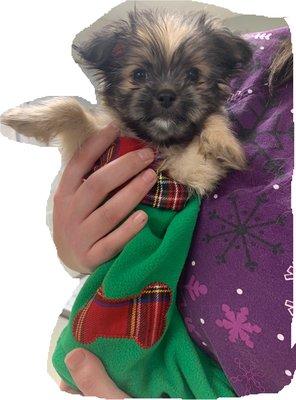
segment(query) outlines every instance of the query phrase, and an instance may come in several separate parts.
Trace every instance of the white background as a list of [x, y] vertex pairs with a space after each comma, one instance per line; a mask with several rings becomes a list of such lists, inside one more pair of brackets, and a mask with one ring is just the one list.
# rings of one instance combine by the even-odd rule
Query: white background
[[[57, 149], [32, 146], [10, 141], [0, 135], [0, 241], [1, 245], [0, 266], [1, 270], [0, 295], [1, 329], [0, 335], [1, 353], [0, 365], [1, 397], [6, 400], [28, 398], [32, 400], [39, 399], [58, 399], [71, 398], [67, 394], [59, 392], [55, 384], [46, 373], [47, 354], [50, 338], [50, 333], [65, 302], [77, 285], [77, 281], [70, 279], [59, 263], [45, 220], [46, 205], [51, 183], [58, 172], [60, 160]], [[95, 103], [94, 92], [88, 80], [71, 58], [71, 44], [75, 35], [120, 2], [109, 0], [62, 1], [58, 0], [2, 0], [0, 7], [0, 113], [13, 106], [38, 97], [54, 95], [78, 95]], [[208, 0], [209, 3], [228, 8], [235, 12], [262, 15], [273, 17], [289, 17], [287, 21], [295, 33], [295, 15], [292, 10], [296, 6], [292, 0], [280, 1]], [[292, 389], [296, 392], [295, 379], [293, 383], [278, 395], [260, 396], [262, 398], [288, 398], [288, 393], [292, 395]]]

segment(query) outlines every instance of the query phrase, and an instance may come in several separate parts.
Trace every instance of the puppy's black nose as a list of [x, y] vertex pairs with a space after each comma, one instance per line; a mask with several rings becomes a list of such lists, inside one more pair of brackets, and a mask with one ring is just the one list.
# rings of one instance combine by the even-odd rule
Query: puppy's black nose
[[172, 90], [166, 89], [167, 90], [162, 90], [162, 91], [158, 93], [157, 98], [163, 108], [169, 108], [173, 103], [176, 99], [176, 94]]

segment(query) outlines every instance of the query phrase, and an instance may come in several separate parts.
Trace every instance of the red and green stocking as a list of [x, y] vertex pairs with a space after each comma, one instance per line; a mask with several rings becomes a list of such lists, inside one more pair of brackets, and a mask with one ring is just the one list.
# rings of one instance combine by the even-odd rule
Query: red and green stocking
[[61, 378], [71, 386], [76, 387], [64, 362], [65, 355], [75, 348], [86, 348], [100, 358], [110, 376], [121, 389], [133, 397], [148, 397], [211, 398], [236, 396], [219, 365], [195, 345], [190, 338], [176, 306], [177, 284], [187, 256], [200, 205], [200, 199], [194, 196], [186, 203], [186, 190], [168, 178], [161, 177], [156, 186], [140, 206], [149, 216], [148, 223], [138, 235], [126, 245], [122, 252], [110, 261], [100, 266], [88, 279], [79, 294], [71, 312], [69, 323], [60, 336], [53, 357], [53, 363]]

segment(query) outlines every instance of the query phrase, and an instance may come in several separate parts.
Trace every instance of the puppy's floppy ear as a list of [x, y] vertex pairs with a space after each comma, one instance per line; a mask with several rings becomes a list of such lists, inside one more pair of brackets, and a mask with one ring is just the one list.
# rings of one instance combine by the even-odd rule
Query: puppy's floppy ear
[[80, 55], [82, 61], [86, 66], [100, 70], [107, 71], [110, 66], [120, 58], [124, 55], [125, 49], [125, 45], [122, 37], [119, 30], [115, 28], [111, 25], [109, 25], [96, 34], [88, 43], [83, 43], [79, 45], [75, 44], [72, 45], [73, 50]]
[[129, 12], [127, 19], [120, 19], [103, 27], [93, 35], [93, 37], [87, 42], [79, 44], [74, 43], [72, 47], [74, 51], [79, 54], [85, 67], [95, 68], [98, 70], [106, 73], [113, 70], [122, 65], [122, 59], [127, 55], [128, 50], [132, 43], [137, 43], [136, 38], [136, 33], [138, 24], [143, 24], [148, 23], [153, 24], [155, 19], [154, 13], [150, 10], [138, 11], [136, 9], [132, 12]]
[[217, 72], [222, 79], [229, 79], [237, 72], [246, 67], [249, 63], [252, 57], [252, 49], [248, 42], [241, 37], [233, 33], [228, 29], [224, 27], [220, 27], [215, 19], [209, 19], [205, 14], [199, 19], [199, 23], [206, 37], [207, 56], [215, 67]]
[[215, 48], [219, 49], [218, 54], [219, 52], [220, 63], [222, 70], [226, 77], [230, 77], [236, 73], [237, 71], [246, 67], [250, 61], [252, 56], [252, 51], [250, 45], [242, 38], [236, 35], [225, 29], [226, 30], [218, 30], [212, 34], [212, 41]]

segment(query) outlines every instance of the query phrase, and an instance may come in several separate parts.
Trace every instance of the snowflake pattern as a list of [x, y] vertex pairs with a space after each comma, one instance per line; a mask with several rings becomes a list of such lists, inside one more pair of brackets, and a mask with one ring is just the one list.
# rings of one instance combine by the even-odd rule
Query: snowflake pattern
[[[257, 142], [254, 137], [251, 142], [258, 151], [253, 154], [255, 155], [249, 159], [251, 164], [257, 156], [260, 155], [266, 160], [263, 166], [264, 170], [272, 175], [276, 178], [283, 176], [285, 172], [286, 161], [284, 158], [276, 157], [272, 157], [269, 151], [264, 148]], [[288, 129], [284, 131], [280, 129], [280, 116], [279, 114], [275, 120], [275, 124], [273, 129], [269, 131], [264, 131], [264, 133], [269, 135], [274, 138], [275, 145], [273, 150], [278, 151], [283, 150], [283, 144], [281, 140], [285, 134], [290, 138], [292, 143], [293, 137], [293, 130], [294, 132], [293, 126]]]
[[207, 294], [208, 290], [206, 285], [202, 284], [198, 281], [194, 275], [192, 275], [189, 281], [185, 286], [186, 290], [187, 289], [192, 301], [195, 301], [200, 295], [204, 295]]
[[208, 243], [217, 238], [224, 239], [225, 245], [221, 252], [216, 257], [217, 262], [220, 264], [227, 264], [227, 257], [232, 249], [235, 247], [237, 249], [243, 248], [245, 259], [245, 266], [250, 270], [255, 270], [258, 264], [251, 256], [251, 246], [256, 243], [261, 245], [270, 250], [273, 255], [278, 255], [284, 252], [282, 244], [278, 242], [273, 242], [264, 238], [262, 228], [273, 225], [275, 226], [284, 225], [285, 220], [283, 215], [279, 215], [275, 218], [271, 219], [267, 219], [259, 222], [259, 219], [257, 213], [264, 204], [268, 202], [268, 197], [264, 194], [258, 195], [255, 203], [249, 212], [246, 216], [241, 215], [238, 205], [238, 200], [237, 196], [232, 194], [228, 199], [233, 213], [232, 218], [226, 219], [223, 217], [215, 210], [209, 211], [209, 218], [212, 220], [220, 221], [222, 224], [218, 233], [212, 234], [207, 233], [202, 240]]
[[248, 395], [252, 393], [264, 393], [265, 389], [261, 383], [264, 377], [263, 372], [257, 368], [255, 362], [251, 361], [247, 364], [243, 363], [239, 358], [234, 358], [234, 362], [237, 366], [238, 374], [234, 376], [230, 376], [231, 383], [235, 385], [239, 383], [244, 387], [244, 392], [240, 395]]
[[[283, 122], [281, 114], [278, 114], [276, 118], [274, 118], [273, 127], [268, 130], [259, 126], [266, 117], [265, 116], [266, 112], [270, 112], [271, 106], [278, 107], [278, 99], [273, 98], [267, 103], [264, 102], [264, 97], [260, 98], [258, 95], [258, 104], [249, 104], [249, 112], [252, 116], [252, 126], [245, 126], [230, 108], [229, 113], [231, 119], [234, 125], [234, 130], [239, 133], [240, 139], [252, 145], [254, 149], [253, 155], [248, 159], [250, 166], [258, 156], [262, 157], [264, 161], [263, 168], [267, 173], [271, 174], [274, 178], [278, 178], [284, 175], [286, 168], [287, 159], [281, 156], [275, 156], [276, 153], [284, 149], [283, 141], [285, 135], [291, 140], [291, 146], [293, 146], [294, 127], [292, 119], [288, 129], [283, 129], [281, 126]], [[275, 144], [273, 148], [268, 150], [257, 140], [261, 134], [267, 135], [271, 136]]]
[[240, 340], [248, 347], [252, 349], [254, 348], [254, 344], [250, 337], [250, 334], [255, 333], [261, 333], [262, 329], [257, 325], [247, 321], [249, 313], [248, 307], [243, 307], [237, 312], [232, 311], [228, 305], [224, 304], [222, 306], [222, 310], [225, 314], [225, 318], [216, 320], [216, 325], [221, 328], [228, 330], [228, 338], [230, 342], [235, 343]]
[[285, 302], [285, 306], [286, 306], [288, 311], [293, 318], [293, 301], [289, 300], [286, 300]]
[[[288, 330], [293, 308], [291, 293], [293, 278], [291, 235], [292, 216], [289, 203], [290, 195], [289, 187], [293, 168], [293, 121], [291, 91], [290, 83], [277, 90], [270, 96], [266, 73], [278, 33], [271, 38], [270, 32], [261, 32], [253, 41], [254, 34], [250, 34], [255, 49], [253, 66], [244, 74], [239, 75], [232, 83], [233, 93], [228, 101], [227, 108], [231, 117], [233, 130], [244, 145], [249, 167], [241, 173], [232, 172], [222, 185], [210, 198], [205, 200], [197, 235], [202, 251], [198, 251], [198, 246], [192, 251], [189, 263], [194, 257], [199, 268], [188, 268], [182, 286], [188, 302], [187, 313], [195, 324], [191, 329], [200, 331], [203, 339], [193, 337], [199, 347], [203, 348], [202, 341], [208, 344], [211, 352], [217, 355], [230, 382], [238, 396], [267, 392], [279, 392], [292, 374], [289, 360], [293, 359], [290, 347]], [[211, 298], [212, 288], [223, 287], [225, 283], [230, 285], [226, 300], [224, 291], [216, 291], [215, 297], [218, 310], [213, 314]], [[200, 283], [207, 285], [208, 295], [195, 294], [193, 273]], [[260, 293], [262, 282], [271, 289], [266, 294], [266, 302], [258, 302], [254, 293]], [[268, 318], [266, 311], [267, 302], [270, 310], [277, 310], [276, 319]]]
[[272, 35], [272, 33], [262, 32], [258, 32], [260, 33], [256, 33], [254, 36], [254, 37], [257, 41], [258, 39], [261, 40], [267, 40], [269, 41]]
[[293, 279], [293, 266], [291, 266], [293, 265], [289, 266], [286, 272], [286, 274], [284, 274], [284, 277], [286, 281], [294, 280]]

